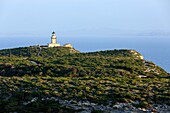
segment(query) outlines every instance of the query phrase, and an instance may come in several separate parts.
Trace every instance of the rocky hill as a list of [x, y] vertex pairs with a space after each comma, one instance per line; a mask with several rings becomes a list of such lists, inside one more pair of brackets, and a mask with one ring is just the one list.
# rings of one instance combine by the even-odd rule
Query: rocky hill
[[[123, 111], [127, 110], [136, 112], [141, 111], [168, 111], [170, 102], [170, 90], [169, 73], [168, 73], [160, 67], [149, 61], [144, 60], [143, 56], [135, 50], [111, 50], [94, 52], [82, 53], [74, 49], [61, 47], [57, 48], [48, 48], [36, 46], [34, 47], [29, 47], [9, 49], [0, 50], [0, 112], [72, 112], [79, 112], [83, 111], [92, 112], [117, 111]], [[161, 108], [161, 106], [166, 106], [166, 108]]]

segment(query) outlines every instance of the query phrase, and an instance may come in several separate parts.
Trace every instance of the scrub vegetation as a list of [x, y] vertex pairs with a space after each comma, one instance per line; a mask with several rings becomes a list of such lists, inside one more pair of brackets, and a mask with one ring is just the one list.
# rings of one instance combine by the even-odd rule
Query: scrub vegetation
[[[6, 49], [0, 51], [0, 112], [36, 112], [40, 110], [40, 108], [42, 112], [74, 112], [74, 110], [68, 107], [63, 107], [57, 102], [53, 100], [43, 100], [51, 97], [56, 97], [65, 100], [69, 100], [73, 99], [77, 101], [88, 101], [100, 104], [109, 104], [110, 101], [112, 106], [118, 102], [129, 103], [138, 102], [138, 104], [134, 104], [135, 107], [148, 108], [153, 104], [165, 104], [170, 105], [170, 87], [169, 74], [160, 67], [151, 62], [145, 60], [141, 58], [141, 54], [133, 50], [112, 50], [93, 52], [85, 53], [81, 53], [75, 49], [71, 49], [62, 47], [56, 48], [28, 47], [22, 48]], [[29, 100], [31, 102], [26, 104]]]

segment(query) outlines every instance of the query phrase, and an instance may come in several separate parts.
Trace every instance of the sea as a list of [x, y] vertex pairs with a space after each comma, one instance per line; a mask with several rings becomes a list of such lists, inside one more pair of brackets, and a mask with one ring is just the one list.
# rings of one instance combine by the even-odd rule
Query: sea
[[[151, 61], [165, 70], [170, 73], [170, 36], [115, 36], [109, 37], [97, 36], [91, 37], [58, 37], [57, 39], [58, 43], [62, 45], [66, 43], [71, 43], [75, 49], [79, 50], [81, 52], [90, 52], [106, 50], [123, 49], [132, 49], [137, 51], [143, 55], [145, 59], [146, 60]], [[40, 45], [45, 45], [50, 42], [50, 37], [0, 37], [0, 49], [22, 47], [39, 44]]]

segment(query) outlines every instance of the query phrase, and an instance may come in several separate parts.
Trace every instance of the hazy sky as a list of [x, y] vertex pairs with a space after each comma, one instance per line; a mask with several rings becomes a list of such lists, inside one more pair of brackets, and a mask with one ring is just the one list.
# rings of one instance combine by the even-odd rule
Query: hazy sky
[[48, 36], [52, 31], [56, 31], [59, 36], [90, 36], [88, 37], [97, 36], [106, 36], [111, 37], [115, 35], [126, 34], [132, 35], [135, 34], [148, 33], [152, 32], [153, 34], [157, 32], [162, 34], [170, 32], [170, 0], [0, 0], [0, 37], [23, 36], [38, 36], [36, 37], [44, 36]]

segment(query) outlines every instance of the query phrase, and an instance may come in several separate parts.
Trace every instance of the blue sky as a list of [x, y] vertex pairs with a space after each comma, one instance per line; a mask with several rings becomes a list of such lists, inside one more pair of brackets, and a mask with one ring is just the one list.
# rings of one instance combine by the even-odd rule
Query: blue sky
[[163, 35], [166, 34], [170, 34], [170, 0], [0, 0], [0, 38], [5, 37], [43, 37], [49, 36], [52, 31], [56, 31], [58, 36], [65, 37], [100, 37], [113, 37], [116, 35], [150, 35], [159, 34]]

